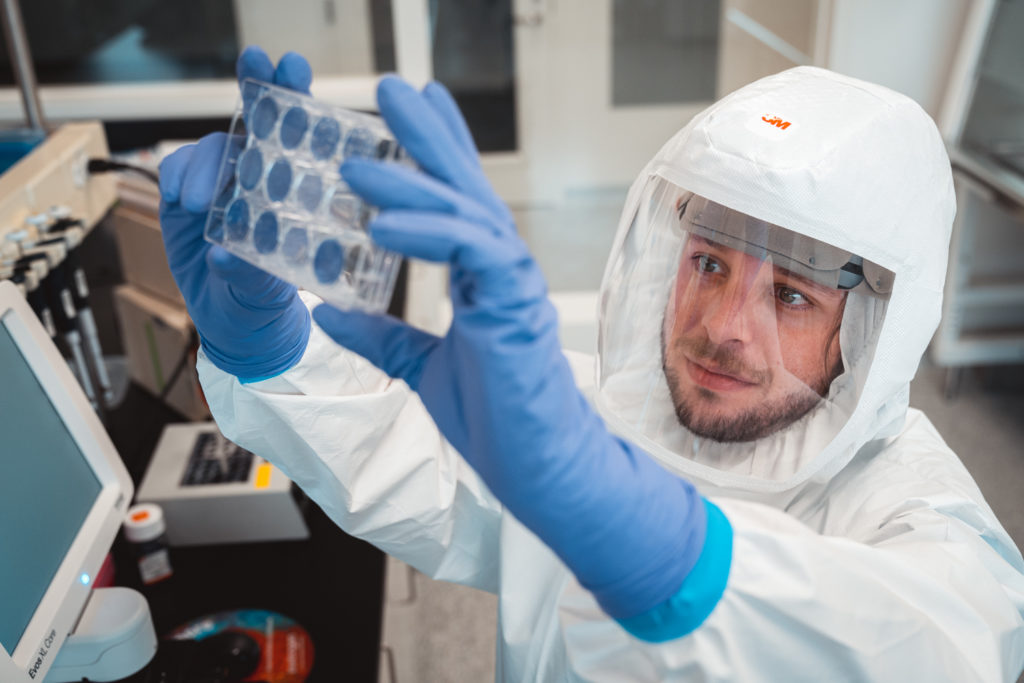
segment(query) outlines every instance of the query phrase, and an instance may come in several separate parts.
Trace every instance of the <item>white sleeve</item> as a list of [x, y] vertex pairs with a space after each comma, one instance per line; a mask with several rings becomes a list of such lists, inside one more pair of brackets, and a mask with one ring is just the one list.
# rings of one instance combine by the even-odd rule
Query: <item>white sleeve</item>
[[[297, 365], [276, 378], [247, 384], [215, 367], [201, 352], [197, 366], [204, 391], [217, 425], [228, 438], [275, 464], [345, 531], [363, 539], [433, 577], [496, 592], [501, 506], [484, 484], [442, 436], [416, 394], [401, 381], [393, 380], [358, 356], [337, 346], [314, 322], [305, 354]], [[319, 301], [303, 292], [303, 297], [310, 308]]]
[[602, 617], [594, 604], [588, 631], [563, 611], [562, 621], [572, 666], [583, 678], [610, 667], [641, 672], [640, 680], [777, 681], [1015, 681], [1024, 663], [1024, 579], [1020, 555], [978, 494], [965, 490], [974, 484], [945, 458], [925, 458], [909, 473], [905, 465], [881, 466], [869, 480], [875, 487], [825, 493], [823, 529], [813, 529], [781, 510], [741, 500], [713, 498], [727, 516], [734, 531], [732, 563], [725, 593], [707, 620], [688, 636], [661, 644], [643, 643], [608, 625], [603, 632], [594, 625]]
[[[758, 655], [746, 659], [752, 667], [780, 672], [785, 680], [836, 680], [846, 676], [855, 680], [1014, 681], [1024, 661], [1024, 623], [1021, 615], [1024, 584], [1020, 572], [995, 551], [970, 522], [929, 507], [897, 509], [877, 527], [878, 536], [870, 541], [819, 534], [779, 510], [739, 501], [716, 501], [729, 518], [735, 533], [732, 571], [722, 602], [697, 637], [704, 644], [730, 630], [727, 640], [736, 648], [749, 648]], [[742, 672], [736, 680], [759, 680]]]

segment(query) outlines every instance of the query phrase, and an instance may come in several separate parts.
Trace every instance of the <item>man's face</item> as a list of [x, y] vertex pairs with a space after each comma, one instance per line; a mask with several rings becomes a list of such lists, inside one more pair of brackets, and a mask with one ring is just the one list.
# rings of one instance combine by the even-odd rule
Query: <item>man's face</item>
[[699, 436], [725, 442], [756, 440], [782, 429], [806, 414], [826, 395], [831, 381], [842, 371], [838, 330], [845, 302], [845, 292], [824, 287], [740, 251], [691, 235], [683, 252], [663, 328], [663, 364], [679, 422]]

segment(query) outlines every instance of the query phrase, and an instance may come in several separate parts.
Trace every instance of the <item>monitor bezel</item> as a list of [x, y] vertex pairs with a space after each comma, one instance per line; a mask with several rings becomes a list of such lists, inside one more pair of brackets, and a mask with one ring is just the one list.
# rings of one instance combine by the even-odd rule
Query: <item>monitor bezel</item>
[[[72, 632], [93, 588], [92, 584], [118, 532], [133, 494], [132, 481], [114, 446], [66, 362], [16, 286], [9, 282], [0, 282], [0, 322], [10, 334], [58, 415], [65, 425], [100, 484], [101, 489], [12, 653], [0, 643], [0, 680], [13, 682], [43, 681], [68, 633]], [[83, 574], [90, 579], [82, 582]]]

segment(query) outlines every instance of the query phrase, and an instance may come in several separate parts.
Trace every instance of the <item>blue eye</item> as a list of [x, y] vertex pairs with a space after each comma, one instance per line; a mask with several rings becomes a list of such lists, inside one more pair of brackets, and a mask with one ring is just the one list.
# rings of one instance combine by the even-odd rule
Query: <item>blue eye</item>
[[721, 272], [722, 268], [721, 264], [717, 260], [706, 254], [697, 254], [694, 257], [698, 271], [704, 273], [716, 273]]
[[789, 287], [783, 286], [776, 286], [776, 295], [779, 301], [788, 306], [806, 306], [811, 304], [805, 295], [798, 291]]

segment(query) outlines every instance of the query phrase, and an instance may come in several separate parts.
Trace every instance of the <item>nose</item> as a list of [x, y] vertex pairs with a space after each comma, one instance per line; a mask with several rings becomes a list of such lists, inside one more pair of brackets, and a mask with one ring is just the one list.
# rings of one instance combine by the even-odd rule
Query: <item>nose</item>
[[735, 269], [705, 302], [702, 323], [711, 342], [717, 345], [746, 344], [770, 331], [774, 325], [773, 284], [771, 276], [771, 266], [757, 259], [750, 259], [754, 262]]

